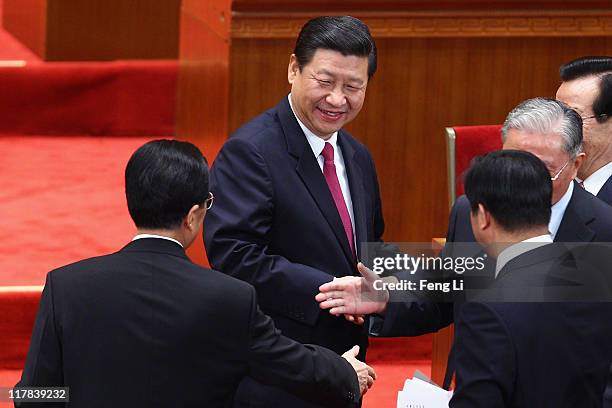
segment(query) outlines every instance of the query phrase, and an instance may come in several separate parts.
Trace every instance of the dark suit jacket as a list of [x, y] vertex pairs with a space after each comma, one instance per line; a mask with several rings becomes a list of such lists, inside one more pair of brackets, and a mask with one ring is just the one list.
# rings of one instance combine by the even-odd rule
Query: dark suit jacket
[[[457, 387], [449, 406], [454, 408], [465, 407], [600, 407], [612, 354], [612, 346], [609, 340], [612, 336], [612, 303], [573, 303], [493, 303], [485, 301], [471, 301], [462, 305], [456, 328], [454, 348]], [[504, 293], [503, 289], [521, 287], [546, 287], [549, 281], [580, 275], [574, 258], [570, 252], [561, 253], [558, 245], [548, 245], [525, 253], [511, 260], [501, 271], [492, 288], [495, 293]], [[542, 299], [547, 301], [546, 290]]]
[[[596, 197], [600, 199], [610, 205], [612, 205], [612, 177], [609, 177], [602, 187], [598, 193]], [[606, 389], [606, 398], [604, 403], [604, 407], [608, 408], [612, 408], [612, 364], [610, 370], [610, 375], [608, 387]]]
[[247, 375], [321, 401], [327, 400], [331, 406], [352, 404], [360, 398], [357, 378], [350, 365], [331, 351], [315, 346], [304, 346], [280, 335], [269, 318], [259, 310], [254, 289], [250, 285], [217, 272], [199, 267], [189, 260], [180, 246], [168, 240], [148, 238], [134, 241], [117, 253], [82, 261], [50, 272], [44, 289], [20, 386], [70, 386], [70, 407], [104, 407], [119, 406], [142, 407], [229, 407], [240, 380]]
[[[235, 132], [224, 145], [211, 168], [211, 190], [215, 196], [215, 204], [207, 214], [205, 221], [204, 236], [208, 258], [214, 268], [255, 285], [262, 311], [272, 316], [277, 327], [286, 335], [298, 341], [319, 344], [342, 354], [356, 344], [360, 345], [362, 358], [367, 347], [367, 324], [359, 326], [321, 310], [314, 299], [320, 285], [338, 277], [357, 274], [356, 261], [352, 256], [340, 217], [320, 167], [285, 97], [277, 106], [253, 119]], [[361, 253], [360, 242], [380, 241], [384, 228], [378, 183], [374, 163], [366, 147], [341, 129], [338, 134], [338, 142], [345, 162], [353, 208], [358, 257]], [[279, 397], [275, 395], [270, 399], [277, 401]]]
[[612, 205], [612, 175], [604, 184], [600, 190], [597, 195], [597, 199], [598, 198], [610, 205]]
[[[580, 187], [577, 183], [574, 183], [573, 193], [565, 212], [554, 240], [556, 242], [612, 242], [612, 208]], [[460, 196], [450, 212], [447, 242], [475, 242], [470, 222], [470, 207], [469, 202], [465, 196]], [[453, 320], [458, 320], [459, 309], [455, 307]], [[452, 354], [449, 358], [449, 366], [452, 372]], [[612, 383], [612, 367], [610, 368], [610, 378]], [[445, 317], [450, 315], [446, 312]]]
[[[272, 316], [276, 324], [286, 335], [302, 342], [313, 342], [343, 353], [356, 343], [366, 347], [366, 330], [322, 311], [314, 299], [320, 285], [338, 277], [356, 274], [356, 260], [352, 257], [341, 220], [321, 170], [307, 141], [285, 97], [277, 106], [254, 119], [236, 131], [224, 145], [211, 169], [211, 189], [216, 198], [215, 204], [206, 216], [204, 234], [208, 258], [216, 269], [249, 282], [255, 286], [262, 310]], [[380, 241], [384, 227], [375, 168], [368, 150], [350, 135], [341, 130], [337, 139], [345, 161], [353, 205], [357, 242]]]
[[[586, 191], [575, 182], [572, 196], [563, 217], [555, 238], [555, 242], [612, 242], [612, 208]], [[429, 332], [434, 332], [454, 322], [458, 323], [462, 301], [459, 297], [452, 303], [442, 303], [432, 304], [422, 298], [415, 301], [397, 301], [389, 303], [380, 332], [383, 336], [418, 335]], [[450, 211], [447, 238], [447, 243], [476, 242], [470, 223], [470, 205], [466, 196], [460, 196]], [[456, 247], [448, 244], [443, 255], [448, 256], [478, 256], [479, 251], [476, 246], [472, 248], [472, 253], [455, 254]], [[454, 368], [454, 357], [452, 353], [449, 358], [448, 370], [444, 385], [448, 387]], [[468, 250], [471, 248], [461, 248], [461, 250]]]

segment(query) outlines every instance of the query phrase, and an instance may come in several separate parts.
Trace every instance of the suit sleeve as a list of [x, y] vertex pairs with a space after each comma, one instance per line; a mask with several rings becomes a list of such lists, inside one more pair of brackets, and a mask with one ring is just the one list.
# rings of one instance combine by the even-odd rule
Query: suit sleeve
[[282, 388], [312, 402], [326, 406], [343, 407], [351, 407], [360, 400], [360, 392], [357, 376], [353, 368], [346, 360], [326, 348], [314, 345], [304, 345], [283, 336], [275, 327], [271, 318], [261, 312], [257, 304], [255, 290], [251, 288], [251, 304], [248, 359], [249, 375], [260, 382]]
[[[268, 236], [274, 221], [274, 193], [268, 168], [264, 159], [254, 146], [243, 140], [231, 138], [225, 145], [215, 161], [211, 171], [211, 189], [217, 202], [222, 204], [212, 207], [205, 218], [204, 237], [208, 258], [212, 266], [216, 269], [250, 283], [256, 287], [263, 307], [290, 318], [314, 325], [320, 312], [319, 306], [314, 299], [320, 285], [333, 279], [332, 275], [306, 265], [294, 263], [282, 256], [270, 254]], [[281, 297], [278, 292], [280, 287], [284, 291]]]
[[[49, 273], [43, 290], [37, 315], [34, 326], [29, 349], [21, 379], [15, 387], [52, 386], [64, 386], [61, 347], [61, 343], [56, 324], [54, 306], [52, 273]], [[15, 407], [32, 407], [36, 406], [47, 407], [63, 407], [64, 403], [15, 403]]]
[[483, 408], [509, 406], [510, 399], [513, 392], [516, 372], [516, 365], [514, 349], [510, 336], [505, 325], [497, 313], [487, 305], [481, 303], [469, 302], [462, 306], [461, 313], [461, 318], [456, 328], [454, 349], [456, 366], [456, 379], [457, 387], [449, 405], [452, 408]]

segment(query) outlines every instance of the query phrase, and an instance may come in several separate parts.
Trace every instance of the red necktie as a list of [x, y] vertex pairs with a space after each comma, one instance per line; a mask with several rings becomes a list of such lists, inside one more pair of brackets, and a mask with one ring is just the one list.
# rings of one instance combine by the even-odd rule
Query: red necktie
[[334, 148], [330, 143], [326, 142], [322, 153], [324, 160], [323, 173], [331, 193], [343, 225], [353, 257], [355, 257], [355, 252], [353, 236], [353, 230], [349, 213], [342, 192], [336, 172], [336, 168], [334, 162]]

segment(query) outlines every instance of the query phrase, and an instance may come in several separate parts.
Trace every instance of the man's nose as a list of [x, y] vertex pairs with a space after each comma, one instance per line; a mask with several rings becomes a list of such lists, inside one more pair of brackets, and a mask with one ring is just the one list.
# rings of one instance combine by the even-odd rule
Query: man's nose
[[343, 107], [346, 103], [346, 97], [340, 86], [334, 88], [326, 98], [326, 102], [331, 106], [336, 107]]

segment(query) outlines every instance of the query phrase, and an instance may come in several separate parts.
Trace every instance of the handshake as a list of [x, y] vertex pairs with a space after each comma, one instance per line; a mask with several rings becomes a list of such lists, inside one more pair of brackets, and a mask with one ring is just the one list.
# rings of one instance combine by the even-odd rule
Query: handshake
[[[315, 298], [322, 309], [328, 309], [331, 314], [337, 316], [343, 315], [349, 321], [359, 325], [363, 324], [365, 315], [374, 313], [383, 314], [389, 297], [388, 292], [375, 290], [373, 283], [380, 278], [360, 262], [357, 267], [362, 277], [350, 276], [338, 278], [319, 287], [320, 292]], [[376, 376], [375, 371], [364, 363], [356, 359], [359, 349], [357, 345], [342, 355], [353, 367], [357, 374], [362, 395], [372, 386]]]
[[384, 314], [389, 297], [388, 291], [384, 290], [376, 290], [373, 283], [382, 279], [360, 262], [356, 265], [362, 277], [352, 276], [345, 276], [324, 284], [319, 287], [320, 292], [315, 297], [321, 309], [327, 309], [334, 316], [344, 316], [346, 320], [360, 325], [364, 323], [364, 316], [371, 314]]

